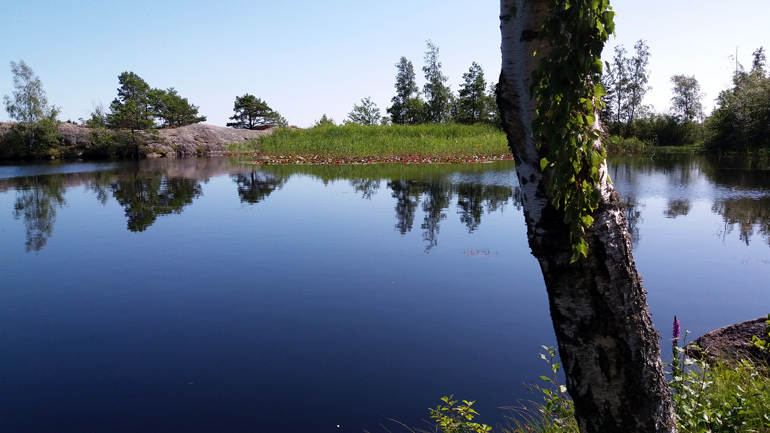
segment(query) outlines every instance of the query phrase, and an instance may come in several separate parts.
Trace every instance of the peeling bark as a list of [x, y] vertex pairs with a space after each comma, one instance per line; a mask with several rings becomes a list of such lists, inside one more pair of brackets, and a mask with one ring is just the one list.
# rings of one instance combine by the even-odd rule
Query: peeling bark
[[[645, 293], [631, 253], [631, 242], [622, 203], [606, 175], [606, 163], [602, 165], [602, 201], [594, 216], [594, 224], [587, 230], [588, 256], [572, 263], [568, 224], [564, 224], [564, 213], [550, 205], [539, 163], [542, 156], [532, 136], [531, 123], [536, 115], [535, 102], [530, 96], [531, 74], [547, 47], [539, 39], [532, 37], [547, 11], [547, 1], [501, 0], [502, 69], [498, 87], [498, 102], [505, 131], [516, 162], [530, 247], [541, 267], [549, 298], [551, 316], [566, 377], [568, 392], [575, 402], [576, 416], [582, 432], [675, 432], [676, 426], [668, 386], [663, 373], [658, 334], [652, 324]], [[514, 5], [516, 9], [515, 19], [510, 11]], [[536, 49], [539, 56], [531, 56]]]

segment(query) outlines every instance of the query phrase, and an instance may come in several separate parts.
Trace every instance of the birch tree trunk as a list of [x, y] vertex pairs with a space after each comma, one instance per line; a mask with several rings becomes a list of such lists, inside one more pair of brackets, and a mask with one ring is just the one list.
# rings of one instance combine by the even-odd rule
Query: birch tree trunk
[[[552, 320], [569, 393], [575, 403], [576, 415], [581, 432], [676, 432], [676, 424], [660, 354], [659, 336], [652, 323], [644, 290], [631, 253], [631, 242], [622, 203], [612, 185], [608, 182], [606, 161], [600, 167], [602, 200], [594, 215], [594, 223], [586, 232], [588, 255], [572, 263], [568, 224], [564, 223], [564, 213], [551, 205], [539, 161], [545, 155], [537, 148], [530, 125], [536, 114], [536, 101], [530, 97], [531, 74], [541, 56], [548, 50], [547, 41], [538, 40], [539, 25], [548, 12], [546, 0], [501, 0], [502, 67], [497, 97], [503, 123], [514, 157], [521, 190], [530, 246], [541, 267], [547, 290]], [[510, 10], [514, 5], [517, 11], [515, 19]]]

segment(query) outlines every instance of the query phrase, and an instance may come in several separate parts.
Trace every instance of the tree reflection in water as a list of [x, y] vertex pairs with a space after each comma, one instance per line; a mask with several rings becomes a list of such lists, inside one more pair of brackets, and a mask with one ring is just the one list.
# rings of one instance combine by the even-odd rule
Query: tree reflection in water
[[664, 211], [664, 215], [668, 218], [675, 218], [681, 216], [686, 216], [690, 212], [692, 205], [690, 199], [668, 199], [667, 207]]
[[520, 204], [518, 189], [509, 186], [489, 185], [467, 182], [455, 184], [447, 181], [412, 181], [411, 180], [389, 180], [388, 186], [391, 190], [391, 196], [397, 200], [395, 208], [397, 222], [395, 227], [403, 236], [413, 228], [416, 208], [421, 201], [424, 214], [424, 220], [421, 226], [423, 233], [423, 238], [426, 242], [426, 253], [436, 246], [441, 222], [447, 218], [445, 211], [450, 207], [453, 197], [457, 195], [457, 204], [460, 221], [472, 232], [478, 228], [483, 214], [503, 209], [505, 205], [513, 199], [518, 208]]
[[241, 201], [252, 204], [256, 204], [262, 201], [275, 191], [281, 189], [284, 185], [287, 178], [280, 177], [263, 171], [253, 171], [250, 173], [239, 173], [231, 176], [237, 185], [237, 191]]
[[722, 233], [723, 237], [732, 232], [737, 228], [739, 239], [748, 246], [753, 235], [760, 235], [769, 246], [770, 244], [770, 198], [764, 197], [759, 199], [751, 198], [741, 198], [716, 201], [712, 207], [712, 211], [722, 217], [724, 221], [724, 227]]
[[195, 198], [199, 197], [202, 193], [200, 181], [195, 179], [181, 178], [172, 178], [156, 175], [137, 175], [131, 178], [121, 178], [112, 182], [111, 186], [113, 195], [124, 209], [128, 220], [127, 227], [129, 231], [140, 232], [145, 230], [154, 223], [158, 216], [163, 215], [181, 213], [184, 207], [192, 203]]
[[[243, 203], [258, 204], [283, 187], [294, 174], [302, 173], [314, 177], [325, 183], [337, 180], [346, 180], [363, 199], [371, 200], [385, 185], [395, 202], [396, 231], [404, 236], [412, 230], [419, 210], [423, 212], [421, 227], [426, 253], [437, 245], [441, 224], [445, 222], [454, 203], [459, 220], [470, 232], [477, 230], [484, 214], [502, 210], [509, 203], [520, 206], [519, 189], [510, 180], [496, 181], [497, 176], [506, 179], [513, 167], [489, 171], [475, 167], [452, 168], [428, 166], [413, 168], [379, 165], [335, 167], [318, 166], [296, 167], [264, 167], [246, 172], [238, 165], [223, 159], [204, 164], [200, 161], [169, 161], [132, 165], [128, 170], [116, 169], [76, 173], [63, 173], [0, 179], [0, 190], [15, 189], [12, 216], [25, 224], [27, 251], [40, 251], [52, 236], [58, 210], [67, 204], [64, 197], [66, 189], [81, 185], [93, 192], [100, 203], [107, 204], [113, 197], [125, 210], [128, 230], [138, 232], [148, 229], [161, 215], [178, 214], [202, 194], [201, 181], [227, 173], [236, 185], [237, 193]], [[758, 235], [770, 246], [770, 171], [702, 157], [662, 160], [646, 158], [615, 158], [611, 174], [625, 202], [629, 231], [634, 245], [639, 245], [643, 211], [648, 197], [662, 197], [667, 201], [662, 215], [668, 218], [686, 217], [694, 211], [694, 203], [705, 198], [711, 200], [711, 212], [721, 217], [725, 227], [718, 233], [724, 237], [734, 232], [747, 245]], [[495, 180], [481, 181], [485, 173]]]
[[26, 232], [26, 251], [40, 251], [46, 244], [53, 231], [57, 210], [65, 205], [63, 179], [63, 175], [50, 175], [48, 176], [37, 176], [20, 178], [15, 182], [16, 194], [13, 213], [15, 219], [23, 218]]

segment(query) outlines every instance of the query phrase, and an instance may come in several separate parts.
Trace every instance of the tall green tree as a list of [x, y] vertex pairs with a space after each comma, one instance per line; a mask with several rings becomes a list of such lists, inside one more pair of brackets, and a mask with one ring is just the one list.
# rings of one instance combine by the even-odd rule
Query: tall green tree
[[445, 84], [448, 79], [441, 71], [442, 64], [438, 60], [439, 48], [429, 40], [427, 42], [427, 50], [424, 58], [425, 64], [422, 69], [425, 75], [426, 82], [422, 89], [425, 96], [425, 109], [426, 121], [431, 122], [442, 123], [451, 120], [450, 116], [450, 112], [453, 96], [449, 86]]
[[626, 131], [626, 135], [630, 134], [631, 126], [633, 124], [637, 110], [642, 106], [643, 99], [650, 87], [648, 86], [649, 76], [649, 72], [648, 68], [650, 55], [648, 46], [644, 40], [638, 40], [634, 47], [635, 51], [634, 57], [628, 59], [626, 68], [628, 72], [627, 97], [626, 108], [626, 120], [627, 126]]
[[391, 115], [392, 124], [413, 124], [422, 123], [424, 116], [424, 103], [420, 97], [413, 65], [407, 58], [402, 56], [396, 65], [397, 71], [395, 89], [396, 87], [396, 95], [391, 99], [392, 105], [386, 111]]
[[733, 76], [733, 87], [723, 91], [718, 95], [716, 107], [707, 123], [709, 135], [706, 145], [714, 150], [749, 150], [770, 147], [770, 79], [765, 70], [766, 59], [763, 47], [755, 51], [751, 70], [747, 72], [740, 65], [736, 70]]
[[20, 59], [19, 63], [10, 62], [14, 90], [11, 95], [4, 95], [5, 108], [10, 118], [18, 123], [3, 141], [7, 146], [15, 148], [8, 152], [9, 156], [31, 156], [36, 153], [58, 144], [59, 133], [57, 127], [58, 108], [54, 106], [49, 106], [46, 94], [40, 79], [24, 61]]
[[459, 97], [457, 103], [457, 107], [456, 120], [461, 123], [486, 123], [490, 122], [492, 107], [494, 100], [487, 93], [487, 84], [484, 77], [483, 69], [474, 61], [468, 71], [463, 74], [464, 82], [460, 84]]
[[609, 133], [627, 136], [631, 133], [631, 128], [639, 113], [644, 97], [649, 89], [649, 49], [645, 41], [640, 40], [634, 45], [635, 53], [634, 57], [628, 57], [627, 52], [622, 45], [616, 46], [612, 62], [608, 62], [608, 67], [602, 75], [601, 81], [605, 89], [606, 94], [603, 98], [605, 105], [601, 112], [601, 116], [604, 122], [609, 124], [610, 128]]
[[242, 96], [237, 96], [234, 103], [234, 114], [230, 119], [235, 121], [227, 123], [227, 127], [232, 127], [238, 129], [251, 129], [251, 130], [264, 128], [272, 125], [285, 126], [286, 121], [279, 113], [268, 106], [268, 104], [261, 99], [247, 93]]
[[610, 126], [610, 133], [617, 135], [620, 133], [618, 126], [625, 122], [626, 117], [627, 97], [627, 89], [629, 81], [629, 74], [627, 68], [627, 61], [626, 50], [621, 44], [615, 47], [613, 61], [608, 63], [607, 67], [602, 76], [602, 83], [607, 94], [602, 98], [606, 105], [602, 110], [602, 120]]
[[671, 100], [673, 113], [684, 121], [692, 121], [702, 116], [702, 105], [701, 100], [703, 95], [700, 91], [700, 85], [694, 76], [675, 75], [670, 78], [673, 85], [672, 91], [674, 95]]
[[652, 324], [644, 290], [631, 253], [631, 241], [622, 202], [609, 179], [600, 131], [596, 122], [603, 94], [600, 78], [602, 71], [601, 52], [614, 27], [609, 0], [542, 1], [520, 0], [501, 0], [502, 69], [498, 86], [498, 104], [510, 147], [515, 159], [530, 247], [540, 265], [544, 278], [567, 389], [575, 404], [575, 415], [581, 432], [676, 432], [676, 422], [660, 355], [659, 336]]
[[190, 103], [187, 98], [182, 98], [178, 93], [175, 88], [172, 87], [166, 90], [154, 89], [151, 93], [151, 99], [153, 114], [160, 122], [160, 127], [178, 127], [202, 122], [206, 121], [206, 117], [198, 114], [198, 107]]
[[354, 104], [353, 110], [348, 114], [348, 118], [351, 123], [355, 123], [363, 125], [376, 125], [380, 123], [382, 119], [379, 109], [369, 96], [361, 100], [361, 104]]
[[133, 72], [126, 71], [120, 74], [118, 78], [120, 85], [117, 96], [110, 105], [110, 111], [107, 115], [107, 122], [109, 127], [115, 129], [125, 129], [130, 130], [133, 135], [138, 131], [149, 129], [154, 125], [152, 106], [151, 105], [154, 95], [152, 89], [143, 79]]

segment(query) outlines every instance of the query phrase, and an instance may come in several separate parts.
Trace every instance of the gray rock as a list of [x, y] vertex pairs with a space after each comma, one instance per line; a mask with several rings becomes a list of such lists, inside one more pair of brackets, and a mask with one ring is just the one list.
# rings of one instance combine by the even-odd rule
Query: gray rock
[[181, 155], [193, 155], [198, 153], [199, 149], [208, 154], [220, 154], [226, 152], [229, 144], [258, 138], [263, 135], [273, 133], [275, 127], [258, 130], [236, 129], [203, 124], [194, 124], [176, 128], [165, 128], [160, 130], [158, 134], [163, 140], [155, 141], [150, 144], [154, 149], [177, 153]]
[[761, 338], [766, 335], [767, 317], [763, 317], [727, 326], [705, 334], [686, 346], [686, 354], [691, 357], [711, 362], [720, 359], [748, 360], [754, 362], [768, 363], [768, 356], [752, 345], [752, 337], [756, 335]]

